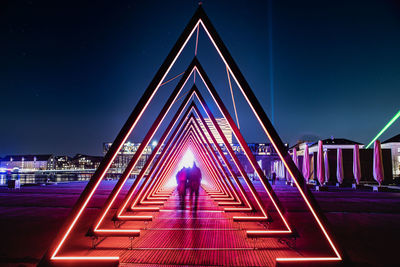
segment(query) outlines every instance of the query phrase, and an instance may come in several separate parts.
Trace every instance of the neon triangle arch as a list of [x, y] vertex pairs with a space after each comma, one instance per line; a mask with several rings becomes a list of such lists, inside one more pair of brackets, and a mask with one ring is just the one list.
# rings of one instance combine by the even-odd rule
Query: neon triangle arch
[[[156, 147], [153, 152], [153, 153], [149, 158], [138, 177], [139, 178], [141, 178], [141, 174], [145, 172], [150, 164], [151, 164], [153, 159], [154, 159], [156, 153], [158, 153], [158, 148]], [[182, 105], [186, 105], [190, 98], [194, 92], [192, 88], [191, 92], [188, 93], [186, 98]], [[234, 187], [231, 185], [232, 190], [235, 196], [235, 200], [239, 198], [237, 193]], [[172, 127], [177, 116], [175, 116], [173, 120], [171, 122], [167, 129], [169, 129]], [[128, 200], [126, 201], [129, 201], [129, 199], [132, 195], [134, 190], [130, 190], [128, 194]], [[160, 157], [152, 168], [154, 169], [159, 163], [161, 159], [161, 157]], [[170, 130], [167, 130], [161, 138], [160, 141], [162, 141], [165, 139], [164, 135]], [[183, 121], [182, 121], [178, 124], [177, 128], [181, 127], [180, 126]], [[168, 147], [171, 140], [171, 138], [166, 145], [166, 147]], [[182, 117], [186, 117], [188, 112], [189, 112], [190, 107], [184, 116]], [[124, 209], [125, 204], [121, 206], [120, 210]], [[149, 176], [151, 176], [152, 172], [153, 171], [150, 171]], [[227, 181], [230, 185], [230, 180], [227, 179]], [[238, 204], [242, 204], [239, 200]], [[228, 176], [225, 173], [224, 176]], [[231, 174], [232, 176], [232, 170], [231, 172], [230, 170]], [[145, 184], [143, 183], [142, 187]], [[135, 206], [135, 202], [133, 206]], [[137, 197], [140, 197], [140, 193], [139, 196]], [[130, 188], [133, 189], [133, 188], [134, 187]], [[121, 214], [120, 211], [119, 214]]]
[[[133, 194], [133, 186], [128, 193], [126, 198], [117, 213], [120, 217], [122, 212], [125, 209]], [[234, 194], [234, 198], [227, 198], [223, 200], [235, 200], [238, 202], [231, 202], [232, 205], [236, 204], [240, 205], [242, 203], [235, 188], [231, 185], [232, 190]], [[153, 174], [153, 170], [159, 165], [164, 163], [164, 159], [160, 156], [154, 164], [151, 170], [148, 175], [148, 179]], [[146, 171], [149, 165], [152, 161], [155, 155], [158, 151], [156, 147], [153, 152], [153, 153], [149, 158], [142, 170], [141, 173]], [[135, 201], [133, 201], [131, 208], [135, 207], [137, 202], [137, 198], [140, 198], [142, 190], [140, 188]], [[184, 101], [182, 105], [186, 103], [190, 98], [194, 92], [193, 89], [187, 94], [188, 98]], [[183, 122], [183, 119], [178, 123], [177, 128], [171, 136], [174, 136], [180, 126]], [[172, 138], [166, 143], [165, 148], [167, 149], [170, 145]], [[183, 118], [188, 117], [187, 116], [192, 107], [189, 107], [186, 113]], [[217, 156], [214, 153], [215, 162], [219, 163]], [[172, 120], [170, 124], [167, 128], [168, 130], [172, 126], [173, 122]], [[223, 166], [219, 165], [223, 173], [224, 171]], [[164, 141], [164, 136], [159, 139]], [[228, 176], [225, 172], [223, 176], [227, 177]], [[226, 178], [227, 182], [230, 183], [231, 181]], [[138, 179], [142, 176], [139, 174]], [[214, 152], [212, 149], [210, 153]], [[146, 182], [142, 184], [143, 187]], [[231, 174], [233, 172], [230, 170]], [[164, 134], [168, 132], [166, 131]]]
[[[125, 216], [121, 216], [122, 211], [125, 209], [133, 194], [133, 190], [130, 190], [127, 195], [127, 197], [123, 205], [122, 205], [117, 213], [117, 217], [121, 218], [126, 218]], [[153, 170], [159, 166], [159, 165], [163, 165], [164, 161], [162, 161], [168, 157], [163, 156], [167, 153], [162, 152], [162, 153], [155, 164], [153, 165], [152, 170], [149, 172], [147, 180], [153, 174]], [[143, 189], [139, 189], [139, 193], [137, 194], [136, 201], [132, 204], [131, 209], [135, 207], [137, 202], [137, 198], [141, 196], [141, 192], [143, 192]], [[173, 136], [175, 136], [178, 129], [181, 128], [181, 124], [183, 123], [183, 118], [179, 123], [177, 127], [177, 128], [172, 135]], [[146, 164], [145, 168], [144, 166], [141, 172], [145, 172], [146, 170], [146, 165], [147, 167], [150, 162], [151, 164], [151, 155], [149, 159], [146, 163]], [[172, 136], [171, 138], [167, 143], [165, 146], [165, 150], [167, 151], [169, 149], [171, 141], [172, 141]], [[189, 108], [186, 113], [187, 114], [182, 117], [186, 118], [191, 108]], [[153, 152], [154, 153], [158, 152], [156, 148]], [[145, 182], [142, 184], [142, 188], [144, 186]], [[140, 177], [140, 173], [138, 177], [137, 179], [141, 178]], [[163, 140], [163, 138], [160, 139]]]
[[[203, 98], [195, 86], [193, 86], [192, 91], [211, 120], [213, 125], [217, 130], [229, 152], [230, 156], [234, 161], [242, 176], [245, 180], [246, 184], [257, 203], [257, 207], [262, 211], [263, 217], [249, 216], [236, 216], [232, 218], [236, 221], [266, 221], [270, 220], [269, 216], [263, 202], [251, 182], [223, 133]], [[91, 233], [113, 233], [120, 232], [128, 233], [130, 230], [108, 229], [104, 229], [100, 227], [102, 222], [113, 203], [134, 166], [127, 168], [128, 173], [121, 178], [110, 195], [102, 211], [99, 219]], [[259, 168], [258, 175], [264, 180], [263, 184], [279, 215], [286, 228], [285, 230], [279, 230], [273, 231], [269, 230], [261, 231], [248, 231], [248, 233], [253, 234], [269, 236], [272, 234], [295, 234], [289, 226], [287, 221], [282, 214], [282, 210], [277, 199], [264, 176], [263, 172]], [[211, 94], [216, 101], [221, 110], [227, 110], [219, 97], [217, 93], [197, 59], [195, 58], [190, 65], [186, 73], [193, 67], [190, 73], [197, 72], [205, 83]], [[121, 216], [121, 212], [114, 218], [126, 220], [139, 219], [144, 219], [145, 216]], [[254, 157], [251, 153], [245, 154], [249, 160], [253, 162], [253, 166], [258, 166]], [[206, 124], [199, 111], [195, 105], [194, 108], [196, 113], [202, 121], [202, 125]], [[161, 121], [157, 119], [151, 128], [156, 129]], [[169, 126], [160, 140], [159, 145], [163, 142], [165, 135], [170, 129]], [[139, 176], [131, 187], [134, 188], [140, 181], [141, 177]], [[213, 140], [220, 154], [223, 154], [220, 147], [216, 144], [215, 137]], [[241, 145], [248, 151], [250, 151], [246, 143], [242, 141]], [[224, 113], [229, 122], [232, 121], [229, 113]], [[182, 112], [182, 107], [186, 105], [185, 101], [179, 108], [178, 113]], [[230, 210], [235, 211], [239, 208], [226, 208], [225, 211]], [[239, 140], [245, 140], [238, 131]], [[154, 132], [149, 132], [145, 138], [146, 140], [148, 135], [152, 136]], [[187, 77], [182, 77], [181, 81], [189, 79]], [[128, 166], [135, 161], [134, 156]], [[129, 193], [130, 197], [134, 193], [130, 189]], [[238, 181], [236, 183], [240, 188], [240, 182]], [[159, 116], [165, 115], [162, 111]], [[181, 87], [178, 85], [175, 90]], [[152, 216], [146, 218], [150, 220]], [[126, 201], [123, 206], [126, 207]], [[132, 231], [138, 231], [138, 228]], [[186, 101], [190, 100], [186, 97]], [[167, 108], [167, 103], [164, 107]], [[234, 126], [231, 125], [234, 131]], [[211, 133], [208, 129], [209, 135]], [[224, 162], [229, 165], [227, 161]], [[243, 195], [243, 188], [241, 192]], [[144, 172], [147, 170], [141, 170]], [[158, 151], [157, 147], [155, 150]], [[161, 204], [162, 202], [157, 203]]]
[[[121, 207], [119, 211], [116, 213], [118, 213], [117, 217], [122, 218], [131, 218], [135, 216], [121, 216], [121, 210], [125, 209], [127, 205], [127, 203], [132, 195], [132, 191], [129, 191], [128, 195], [128, 199], [124, 201], [124, 203]], [[189, 115], [189, 111], [194, 110], [194, 108], [196, 108], [194, 104], [192, 103], [186, 112], [186, 114], [181, 120], [178, 125], [179, 125], [175, 131], [175, 132], [180, 128], [184, 118], [186, 120]], [[188, 96], [192, 95], [199, 94], [195, 86], [192, 90], [193, 94], [189, 93]], [[167, 143], [166, 146], [166, 151], [169, 147], [170, 141], [172, 140], [172, 136], [171, 138]], [[211, 133], [211, 135], [214, 141], [214, 145], [216, 142], [214, 137]], [[224, 157], [222, 151], [220, 151], [220, 155]], [[237, 210], [247, 210], [245, 209], [237, 208], [239, 209], [234, 209]], [[216, 155], [214, 158], [218, 163], [217, 157]], [[226, 159], [225, 158], [225, 163], [229, 164]], [[150, 171], [149, 176], [151, 176], [152, 172], [153, 171]], [[141, 171], [146, 171], [144, 167]], [[165, 155], [163, 155], [158, 158], [160, 159]], [[140, 197], [140, 194], [137, 194], [137, 197]], [[227, 200], [225, 199], [220, 199], [219, 197], [219, 200]], [[203, 135], [204, 140], [205, 139], [205, 135]], [[156, 165], [152, 167], [154, 168], [157, 164], [158, 165], [156, 162]], [[201, 132], [200, 130], [200, 133], [205, 134]], [[231, 204], [235, 204], [233, 203], [228, 203]], [[140, 175], [139, 177], [136, 179], [139, 179]], [[175, 134], [174, 132], [173, 137]], [[148, 161], [146, 164], [149, 163]], [[230, 172], [232, 173], [231, 169]], [[160, 139], [163, 140], [163, 138]], [[166, 156], [169, 157], [169, 155]], [[237, 203], [240, 204], [240, 203], [241, 202]], [[199, 122], [194, 122], [197, 123]], [[157, 150], [156, 148], [155, 151]], [[212, 154], [213, 150], [211, 153]]]
[[[105, 231], [103, 230], [98, 230], [99, 227], [106, 214], [110, 208], [123, 185], [127, 179], [129, 174], [132, 170], [134, 166], [132, 162], [134, 163], [140, 155], [140, 146], [138, 150], [132, 159], [128, 166], [126, 170], [110, 195], [101, 213], [102, 215], [99, 220], [95, 227], [94, 231]], [[153, 155], [151, 155], [145, 166], [132, 186], [128, 194], [130, 197], [136, 188], [139, 183], [143, 173], [146, 171], [148, 164], [150, 164], [153, 157], [159, 150], [160, 146], [165, 139], [166, 135], [169, 133], [177, 118], [177, 115], [182, 113], [184, 107], [190, 99], [189, 96], [197, 92], [196, 97], [199, 93], [195, 87], [191, 91], [193, 92], [188, 94], [184, 103], [181, 105], [167, 129], [164, 133], [155, 149]], [[162, 111], [151, 128], [152, 129], [157, 129], [162, 120], [160, 117], [167, 115]], [[193, 66], [193, 70], [196, 70], [196, 66], [200, 66], [197, 60], [193, 60], [193, 64], [189, 66]], [[150, 132], [146, 135], [145, 140], [149, 140], [143, 143], [147, 144], [150, 139], [148, 136], [153, 136], [154, 132]], [[240, 184], [235, 176], [232, 171], [230, 171], [239, 187], [240, 189]], [[242, 189], [241, 192], [247, 203], [248, 202], [246, 194]], [[163, 109], [168, 109], [168, 104], [166, 104]], [[124, 217], [133, 219], [135, 216]], [[182, 80], [187, 80], [188, 77], [183, 77]], [[178, 84], [176, 89], [180, 88]], [[219, 154], [223, 154], [221, 150]], [[229, 164], [226, 160], [225, 164]], [[113, 233], [117, 230], [112, 230]], [[189, 72], [193, 74], [193, 71]], [[246, 210], [245, 208], [240, 210]], [[125, 203], [123, 206], [125, 207]], [[120, 215], [121, 213], [117, 214]]]
[[[40, 265], [48, 265], [55, 261], [71, 260], [116, 261], [119, 257], [61, 257], [57, 255], [62, 245], [76, 224], [91, 198], [125, 142], [130, 134], [137, 124], [167, 75], [189, 40], [197, 28], [201, 25], [228, 69], [230, 75], [232, 76], [261, 126], [263, 130], [268, 137], [290, 175], [292, 176], [296, 186], [323, 234], [334, 252], [335, 257], [310, 257], [288, 258], [275, 259], [278, 261], [338, 261], [347, 260], [344, 250], [340, 248], [334, 237], [328, 228], [328, 222], [319, 206], [311, 193], [305, 183], [301, 173], [297, 168], [258, 100], [213, 26], [201, 6], [199, 7], [180, 36], [172, 49], [152, 80], [124, 125], [98, 168], [88, 183], [50, 247], [43, 257]], [[240, 138], [240, 132], [233, 127], [235, 136]], [[178, 95], [169, 97], [176, 101]], [[235, 123], [227, 118], [230, 124]], [[256, 170], [258, 166], [253, 166]]]

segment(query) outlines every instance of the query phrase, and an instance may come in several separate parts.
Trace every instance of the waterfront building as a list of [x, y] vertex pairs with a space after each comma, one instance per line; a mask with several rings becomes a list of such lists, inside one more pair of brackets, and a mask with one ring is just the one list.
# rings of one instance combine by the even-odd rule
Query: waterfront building
[[55, 162], [55, 170], [68, 170], [73, 169], [73, 166], [71, 162], [71, 158], [68, 156], [55, 156], [54, 160]]
[[[274, 170], [274, 162], [278, 161], [279, 157], [271, 143], [247, 143], [250, 150], [255, 157], [260, 167], [264, 173], [267, 177], [271, 177], [272, 173]], [[231, 145], [234, 152], [241, 163], [245, 170], [251, 178], [256, 177], [253, 168], [245, 155], [244, 151], [240, 145], [235, 143]], [[227, 157], [231, 164], [231, 166], [237, 175], [240, 175], [238, 170], [231, 157]], [[224, 154], [228, 154], [226, 147], [221, 143], [220, 146]], [[287, 147], [288, 147], [288, 144], [283, 144]]]
[[[111, 165], [110, 171], [114, 173], [122, 173], [138, 149], [141, 143], [135, 143], [128, 141], [123, 146], [118, 153], [116, 157]], [[149, 145], [145, 148], [143, 153], [135, 167], [132, 174], [138, 174], [145, 164], [152, 151], [156, 144]], [[111, 147], [112, 143], [103, 143], [103, 151], [105, 155]]]
[[10, 169], [10, 170], [15, 169], [19, 169], [30, 170], [34, 171], [37, 170], [41, 170], [54, 169], [54, 165], [55, 163], [53, 155], [49, 154], [43, 155], [8, 155], [4, 157], [1, 161], [1, 168]]
[[76, 154], [70, 161], [69, 166], [71, 167], [70, 169], [84, 170], [89, 169], [97, 169], [103, 157], [99, 156], [93, 156], [81, 154]]

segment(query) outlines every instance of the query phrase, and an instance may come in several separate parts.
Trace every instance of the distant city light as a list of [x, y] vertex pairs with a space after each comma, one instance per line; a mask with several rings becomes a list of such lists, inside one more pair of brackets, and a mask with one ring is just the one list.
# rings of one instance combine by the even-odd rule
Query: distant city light
[[383, 133], [384, 132], [400, 117], [400, 109], [397, 113], [385, 126], [375, 137], [366, 147], [367, 148], [369, 148]]

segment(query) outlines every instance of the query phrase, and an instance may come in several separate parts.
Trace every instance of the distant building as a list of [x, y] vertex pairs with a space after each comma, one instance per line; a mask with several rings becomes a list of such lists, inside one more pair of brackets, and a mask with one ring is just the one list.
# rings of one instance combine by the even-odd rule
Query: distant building
[[98, 156], [93, 156], [80, 154], [76, 154], [70, 161], [70, 165], [71, 169], [97, 169], [99, 166], [103, 158], [104, 157]]
[[[115, 172], [119, 173], [123, 172], [141, 144], [127, 141], [123, 146], [118, 153], [116, 157], [111, 166], [111, 172]], [[145, 164], [148, 158], [152, 152], [155, 145], [151, 144], [146, 147], [143, 152], [140, 158], [133, 171], [133, 174], [138, 174]], [[228, 123], [225, 118], [216, 118], [218, 124], [225, 135], [229, 143], [232, 144], [232, 132], [230, 128]], [[215, 128], [214, 128], [210, 119], [206, 118], [205, 119], [206, 122], [216, 139], [218, 144], [223, 146], [223, 142]], [[111, 142], [106, 142], [108, 143], [103, 143], [103, 151], [104, 155], [108, 152], [112, 144]], [[212, 141], [206, 130], [201, 123], [202, 129], [212, 144]], [[162, 151], [163, 147], [162, 145], [159, 153]]]
[[4, 157], [1, 161], [1, 168], [13, 169], [15, 168], [29, 170], [42, 170], [53, 169], [55, 164], [54, 160], [54, 156], [50, 154], [43, 155], [8, 155]]
[[[247, 145], [257, 161], [258, 164], [268, 178], [274, 170], [273, 166], [274, 162], [278, 160], [279, 157], [274, 148], [272, 144], [268, 143], [248, 143]], [[239, 144], [232, 144], [232, 148], [244, 169], [252, 177], [255, 171], [247, 158], [243, 149]], [[239, 175], [239, 171], [230, 156], [228, 159], [233, 170]], [[229, 154], [224, 144], [219, 144], [224, 154]], [[288, 147], [288, 144], [283, 144], [287, 147]]]
[[[323, 146], [323, 150], [328, 153], [329, 169], [329, 181], [327, 182], [334, 184], [337, 180], [336, 176], [337, 160], [337, 149], [342, 148], [342, 154], [344, 177], [344, 183], [349, 184], [354, 181], [353, 174], [353, 155], [354, 145], [356, 144], [360, 145], [360, 161], [362, 177], [361, 176], [361, 181], [368, 182], [374, 182], [373, 173], [373, 149], [362, 149], [362, 144], [351, 140], [340, 138], [332, 138], [328, 139], [322, 140]], [[310, 165], [311, 171], [310, 180], [317, 180], [316, 176], [317, 170], [317, 162], [318, 142], [300, 142], [289, 149], [290, 154], [292, 154], [295, 147], [297, 151], [300, 171], [303, 163], [304, 149], [308, 144], [310, 157]], [[382, 148], [382, 153], [385, 178], [383, 182], [387, 184], [393, 181], [391, 156], [389, 149]], [[288, 173], [283, 172], [285, 176]]]
[[400, 134], [388, 139], [382, 143], [381, 147], [384, 148], [391, 149], [392, 162], [393, 174], [394, 177], [400, 177]]
[[[232, 136], [232, 131], [226, 119], [224, 118], [216, 118], [216, 120], [219, 126], [230, 144], [232, 144], [233, 141]], [[212, 122], [210, 118], [206, 118], [204, 119], [207, 125], [210, 129], [216, 140], [218, 144], [223, 144], [223, 140], [222, 139], [218, 133]], [[209, 135], [207, 131], [202, 123], [200, 123], [202, 131], [203, 131], [211, 143], [212, 143], [211, 137]], [[198, 120], [200, 122], [201, 122], [199, 118]]]
[[54, 159], [55, 165], [54, 163], [55, 169], [56, 170], [67, 170], [74, 169], [73, 165], [69, 156], [56, 156]]
[[[141, 143], [135, 143], [127, 141], [123, 146], [118, 153], [116, 157], [111, 166], [112, 172], [122, 173], [125, 169], [132, 158], [138, 149]], [[133, 171], [134, 174], [138, 174], [140, 170], [145, 164], [153, 149], [153, 145], [149, 145], [144, 149], [143, 153], [135, 167]], [[103, 148], [104, 156], [108, 151], [113, 143], [104, 143]]]

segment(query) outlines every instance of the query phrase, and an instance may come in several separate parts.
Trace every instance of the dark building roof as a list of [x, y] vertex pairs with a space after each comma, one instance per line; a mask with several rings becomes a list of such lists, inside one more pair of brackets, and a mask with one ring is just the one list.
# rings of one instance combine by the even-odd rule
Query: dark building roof
[[3, 158], [2, 161], [10, 161], [10, 160], [12, 157], [13, 161], [22, 161], [22, 157], [24, 160], [25, 161], [34, 161], [36, 157], [36, 161], [47, 161], [54, 155], [50, 154], [42, 154], [40, 155], [8, 155]]
[[81, 158], [85, 158], [90, 160], [93, 161], [100, 161], [104, 158], [101, 156], [94, 156], [82, 154], [77, 154], [71, 159], [73, 160], [77, 160]]
[[[351, 140], [350, 140], [342, 138], [328, 138], [330, 139], [326, 139], [322, 140], [323, 145], [353, 145], [357, 144], [360, 145], [362, 144]], [[313, 142], [315, 143], [310, 144], [310, 147], [318, 145], [318, 142]]]
[[289, 146], [289, 151], [293, 151], [294, 147], [295, 148], [298, 150], [300, 146], [300, 144], [306, 143], [308, 146], [312, 146], [315, 142], [307, 141], [298, 141], [296, 144], [290, 147]]
[[400, 142], [400, 134], [397, 135], [392, 137], [388, 139], [381, 143], [389, 143], [396, 142]]
[[64, 158], [69, 160], [71, 157], [66, 155], [62, 155], [64, 156], [55, 156], [55, 159], [59, 159]]

